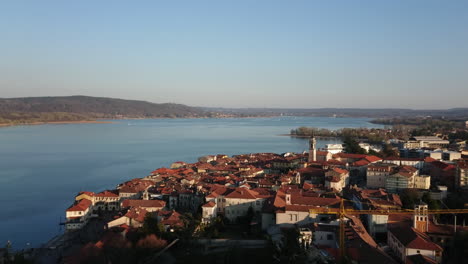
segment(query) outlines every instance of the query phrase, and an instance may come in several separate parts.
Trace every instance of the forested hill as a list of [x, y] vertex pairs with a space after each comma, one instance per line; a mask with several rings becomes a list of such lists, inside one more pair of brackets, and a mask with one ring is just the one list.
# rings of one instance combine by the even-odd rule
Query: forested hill
[[34, 97], [16, 98], [0, 99], [0, 123], [17, 123], [40, 122], [67, 121], [92, 120], [98, 118], [166, 118], [189, 117], [204, 117], [211, 114], [198, 108], [179, 104], [167, 103], [159, 104], [142, 101], [96, 97], [82, 96], [69, 96], [67, 97]]

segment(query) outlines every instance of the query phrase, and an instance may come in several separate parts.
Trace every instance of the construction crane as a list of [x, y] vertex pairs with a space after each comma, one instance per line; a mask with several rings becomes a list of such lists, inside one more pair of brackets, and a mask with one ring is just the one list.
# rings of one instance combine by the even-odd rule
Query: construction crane
[[[346, 209], [343, 202], [347, 199], [341, 199], [340, 206], [339, 208], [326, 208], [320, 207], [309, 209], [309, 214], [328, 214], [337, 215], [339, 220], [339, 255], [341, 260], [345, 254], [345, 225], [344, 221], [345, 215], [379, 215], [402, 214], [415, 214], [415, 210], [405, 209], [374, 209], [366, 210]], [[438, 210], [430, 210], [424, 211], [428, 214], [468, 214], [468, 209], [440, 209]]]

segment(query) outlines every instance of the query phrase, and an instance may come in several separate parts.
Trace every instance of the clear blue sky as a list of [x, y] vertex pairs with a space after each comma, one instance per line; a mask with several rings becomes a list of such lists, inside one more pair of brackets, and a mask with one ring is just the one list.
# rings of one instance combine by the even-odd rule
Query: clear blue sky
[[154, 102], [174, 102], [197, 106], [249, 107], [380, 107], [435, 108], [468, 107], [468, 1], [356, 1], [261, 1], [257, 0], [209, 1], [105, 1], [32, 1], [11, 0], [0, 2], [0, 97], [84, 95], [148, 100]]

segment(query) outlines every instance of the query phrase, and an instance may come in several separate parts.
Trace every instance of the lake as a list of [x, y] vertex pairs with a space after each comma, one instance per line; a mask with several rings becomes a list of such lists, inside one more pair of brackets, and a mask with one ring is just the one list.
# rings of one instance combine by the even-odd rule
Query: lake
[[[75, 194], [84, 190], [97, 192], [105, 189], [114, 188], [117, 184], [136, 177], [144, 177], [156, 168], [169, 166], [174, 161], [195, 162], [199, 156], [214, 154], [224, 154], [231, 155], [247, 153], [266, 152], [282, 153], [287, 152], [301, 152], [308, 149], [308, 140], [278, 135], [289, 133], [290, 129], [306, 126], [334, 129], [346, 127], [382, 127], [371, 123], [365, 118], [288, 117], [270, 118], [187, 119], [112, 120], [114, 123], [22, 126], [0, 128], [0, 199], [2, 206], [0, 213], [0, 248], [10, 239], [14, 248], [36, 247], [63, 231], [58, 223], [64, 220], [65, 210], [73, 202]], [[336, 140], [318, 140], [318, 148], [328, 143], [336, 143]]]

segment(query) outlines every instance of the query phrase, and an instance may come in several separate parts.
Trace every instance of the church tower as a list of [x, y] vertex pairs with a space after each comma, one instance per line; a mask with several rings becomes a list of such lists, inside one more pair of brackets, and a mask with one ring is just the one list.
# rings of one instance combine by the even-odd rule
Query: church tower
[[316, 161], [316, 141], [315, 137], [311, 137], [310, 140], [309, 155], [308, 162], [310, 163]]
[[429, 221], [428, 216], [428, 205], [423, 202], [419, 202], [421, 203], [415, 205], [415, 207], [413, 219], [413, 227], [417, 230], [421, 232], [427, 232], [428, 230], [428, 225]]

